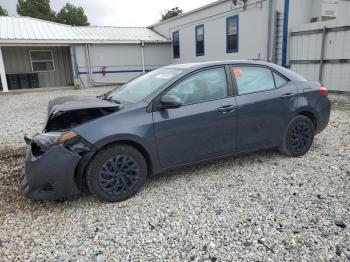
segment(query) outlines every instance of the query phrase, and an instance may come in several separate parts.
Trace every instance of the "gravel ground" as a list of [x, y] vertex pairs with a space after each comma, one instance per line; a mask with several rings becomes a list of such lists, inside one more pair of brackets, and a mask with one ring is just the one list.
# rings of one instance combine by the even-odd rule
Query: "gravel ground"
[[[303, 157], [289, 158], [273, 151], [262, 152], [236, 158], [229, 158], [171, 172], [162, 176], [149, 179], [138, 195], [122, 203], [108, 204], [98, 202], [92, 195], [84, 194], [79, 200], [68, 202], [34, 202], [25, 198], [17, 187], [17, 181], [22, 168], [23, 150], [1, 151], [0, 162], [0, 260], [9, 261], [15, 260], [98, 261], [110, 260], [163, 261], [236, 261], [240, 260], [255, 261], [346, 261], [350, 259], [350, 110], [345, 106], [332, 112], [330, 124], [324, 132], [317, 136], [310, 152]], [[52, 96], [77, 93], [77, 91], [57, 91], [50, 93], [29, 93], [24, 95], [27, 101], [36, 101], [34, 105], [19, 100], [21, 95], [0, 96], [0, 112], [9, 112], [8, 105], [15, 106], [17, 113], [1, 115], [1, 133], [2, 149], [10, 145], [14, 148], [21, 146], [21, 134], [35, 132], [45, 116], [43, 107]], [[93, 93], [98, 90], [86, 90], [82, 93]], [[18, 135], [14, 127], [22, 129]]]
[[4, 94], [0, 95], [0, 114], [1, 118], [0, 127], [0, 148], [9, 148], [11, 149], [25, 146], [23, 136], [27, 135], [31, 136], [36, 133], [41, 131], [47, 116], [47, 112], [46, 110], [48, 102], [55, 97], [73, 95], [99, 95], [113, 89], [110, 87], [98, 87], [100, 88], [79, 89], [81, 90], [72, 89], [56, 90], [36, 92], [32, 92], [8, 94]]

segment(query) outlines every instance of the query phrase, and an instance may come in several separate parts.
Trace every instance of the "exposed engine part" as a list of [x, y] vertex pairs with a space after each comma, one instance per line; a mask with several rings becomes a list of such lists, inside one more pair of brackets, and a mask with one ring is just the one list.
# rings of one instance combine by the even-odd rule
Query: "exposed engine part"
[[83, 109], [75, 110], [71, 111], [59, 112], [49, 118], [46, 125], [45, 132], [58, 131], [65, 130], [76, 127], [78, 125], [91, 120], [110, 114], [119, 110], [118, 106], [113, 108], [99, 108]]

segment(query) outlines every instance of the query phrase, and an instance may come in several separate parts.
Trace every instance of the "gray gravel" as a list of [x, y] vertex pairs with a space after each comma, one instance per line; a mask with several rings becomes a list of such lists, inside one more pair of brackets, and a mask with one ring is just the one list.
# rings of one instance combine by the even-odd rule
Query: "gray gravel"
[[74, 89], [54, 90], [48, 91], [7, 94], [0, 94], [0, 114], [1, 118], [0, 125], [0, 148], [18, 148], [25, 145], [23, 140], [23, 136], [26, 135], [30, 136], [38, 132], [41, 132], [42, 128], [47, 116], [46, 108], [47, 108], [48, 101], [56, 97], [72, 95], [99, 95], [113, 89], [110, 87], [101, 87], [97, 88], [82, 89], [78, 90]]
[[[18, 150], [9, 154], [2, 151], [0, 159], [0, 256], [1, 260], [54, 260], [109, 261], [113, 260], [164, 261], [235, 261], [239, 260], [258, 261], [307, 261], [346, 261], [350, 255], [350, 111], [344, 108], [332, 112], [331, 121], [327, 129], [316, 137], [312, 150], [305, 156], [298, 158], [288, 158], [274, 151], [262, 152], [236, 158], [229, 158], [175, 171], [149, 180], [138, 195], [122, 203], [106, 204], [99, 202], [91, 195], [85, 194], [79, 200], [61, 203], [53, 202], [33, 202], [23, 197], [16, 184], [22, 166], [23, 150]], [[22, 133], [36, 131], [34, 126], [28, 127], [21, 120], [30, 125], [35, 121], [40, 124], [45, 114], [45, 109], [38, 109], [36, 105], [45, 105], [50, 96], [61, 95], [61, 91], [48, 94], [44, 93], [26, 94], [28, 101], [16, 104], [31, 120], [21, 116], [22, 112], [9, 116], [1, 114], [1, 119], [6, 119], [8, 129], [15, 134], [13, 126], [22, 128]], [[2, 143], [19, 146], [21, 140], [16, 136], [10, 136], [1, 131]], [[6, 108], [3, 104], [4, 97], [0, 96], [1, 108]], [[84, 93], [96, 92], [85, 89]], [[65, 94], [78, 91], [64, 91]]]

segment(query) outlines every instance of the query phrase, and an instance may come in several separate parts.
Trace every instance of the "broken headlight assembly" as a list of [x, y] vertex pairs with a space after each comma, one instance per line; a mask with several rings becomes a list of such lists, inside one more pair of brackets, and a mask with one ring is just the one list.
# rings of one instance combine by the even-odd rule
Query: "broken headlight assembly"
[[92, 145], [90, 144], [73, 131], [67, 132], [51, 132], [43, 133], [38, 135], [33, 138], [30, 143], [32, 147], [32, 151], [35, 156], [38, 156], [44, 153], [54, 146], [62, 145], [71, 151], [77, 154], [82, 154], [89, 151], [93, 150]]

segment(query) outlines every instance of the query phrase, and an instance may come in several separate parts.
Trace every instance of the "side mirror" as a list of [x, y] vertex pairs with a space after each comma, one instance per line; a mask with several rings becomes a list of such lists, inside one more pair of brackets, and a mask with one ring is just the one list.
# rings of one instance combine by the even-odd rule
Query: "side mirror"
[[160, 102], [160, 108], [163, 109], [178, 108], [182, 106], [183, 105], [181, 99], [175, 95], [165, 95], [161, 97]]

